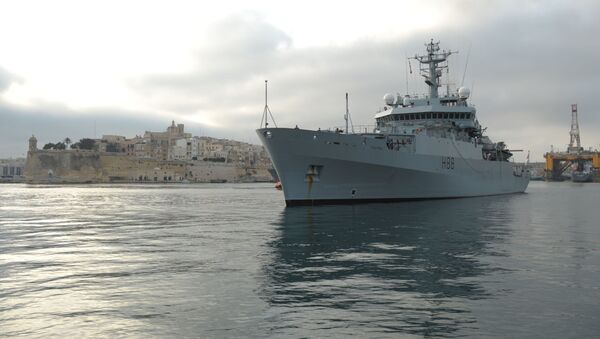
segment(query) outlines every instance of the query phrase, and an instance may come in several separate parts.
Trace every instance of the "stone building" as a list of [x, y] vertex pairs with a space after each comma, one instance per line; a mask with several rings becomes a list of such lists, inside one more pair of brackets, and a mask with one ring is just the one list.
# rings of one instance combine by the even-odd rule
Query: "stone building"
[[37, 150], [37, 140], [32, 136], [29, 140], [29, 149], [26, 165], [19, 170], [26, 178], [27, 182], [36, 183], [86, 183], [109, 182], [238, 182], [267, 181], [272, 180], [269, 171], [271, 164], [264, 147], [237, 141], [207, 137], [192, 137], [190, 133], [185, 133], [183, 124], [177, 124], [173, 121], [165, 132], [154, 132], [146, 131], [143, 136], [137, 136], [131, 139], [117, 135], [103, 135], [102, 139], [98, 139], [93, 150], [74, 149], [66, 150]]
[[145, 131], [144, 138], [146, 143], [150, 145], [150, 157], [156, 159], [165, 161], [170, 159], [169, 154], [172, 145], [175, 145], [176, 140], [181, 139], [187, 139], [192, 137], [190, 133], [184, 133], [184, 124], [177, 124], [176, 126], [174, 121], [172, 121], [172, 125], [168, 127], [166, 132], [155, 132]]
[[26, 162], [24, 158], [18, 158], [14, 159], [0, 159], [0, 181], [7, 181], [11, 182], [17, 181], [21, 181], [24, 173], [25, 162]]

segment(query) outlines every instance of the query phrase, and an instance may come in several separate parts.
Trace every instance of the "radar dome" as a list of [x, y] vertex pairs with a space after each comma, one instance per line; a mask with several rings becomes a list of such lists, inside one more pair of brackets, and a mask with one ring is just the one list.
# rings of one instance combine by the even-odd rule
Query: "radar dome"
[[386, 105], [390, 105], [390, 106], [394, 104], [395, 98], [393, 94], [389, 93], [386, 93], [383, 98]]
[[461, 99], [467, 99], [470, 95], [470, 90], [466, 87], [460, 87], [458, 91], [458, 94]]
[[410, 106], [411, 104], [410, 97], [406, 96], [407, 97], [404, 97], [403, 101], [403, 105], [406, 106]]

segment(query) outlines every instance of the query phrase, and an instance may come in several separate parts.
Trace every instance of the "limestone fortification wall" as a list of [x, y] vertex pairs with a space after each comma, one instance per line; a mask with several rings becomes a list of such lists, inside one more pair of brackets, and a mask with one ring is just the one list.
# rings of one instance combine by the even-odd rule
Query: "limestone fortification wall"
[[164, 182], [235, 182], [269, 181], [273, 179], [266, 169], [250, 169], [237, 167], [233, 164], [198, 161], [189, 163], [178, 161], [160, 161], [152, 159], [140, 159], [120, 154], [81, 150], [37, 150], [29, 152], [24, 171], [25, 180], [29, 183], [91, 183]]
[[39, 151], [29, 152], [27, 158], [24, 171], [26, 182], [33, 183], [62, 182], [74, 182], [101, 182], [101, 171], [100, 156], [98, 152], [80, 151], [62, 151], [40, 150]]

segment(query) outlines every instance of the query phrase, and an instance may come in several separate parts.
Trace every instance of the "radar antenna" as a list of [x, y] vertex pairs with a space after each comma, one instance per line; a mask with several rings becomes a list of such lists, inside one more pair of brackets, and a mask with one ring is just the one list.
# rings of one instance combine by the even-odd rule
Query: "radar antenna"
[[268, 88], [267, 83], [268, 85], [268, 80], [265, 80], [265, 105], [261, 120], [260, 128], [263, 128], [263, 121], [264, 123], [264, 128], [268, 128], [269, 123], [268, 122], [268, 117], [270, 116], [272, 121], [276, 128], [278, 126], [277, 125], [270, 110], [268, 106], [268, 95], [267, 97], [268, 92]]
[[427, 49], [427, 55], [416, 55], [412, 59], [419, 61], [421, 74], [425, 79], [425, 83], [429, 86], [430, 98], [438, 98], [438, 87], [441, 87], [440, 78], [442, 75], [442, 70], [448, 68], [447, 57], [458, 52], [454, 51], [449, 51], [443, 50], [440, 52], [439, 42], [434, 42], [432, 38], [431, 41], [425, 45]]

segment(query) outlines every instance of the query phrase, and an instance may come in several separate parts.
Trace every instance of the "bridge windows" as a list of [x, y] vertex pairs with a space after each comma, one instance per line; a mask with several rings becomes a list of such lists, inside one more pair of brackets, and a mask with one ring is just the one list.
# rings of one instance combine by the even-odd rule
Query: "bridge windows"
[[424, 113], [415, 113], [393, 114], [383, 117], [377, 119], [377, 122], [382, 124], [386, 122], [397, 121], [410, 121], [419, 120], [444, 119], [446, 120], [471, 119], [472, 113], [450, 112], [426, 112]]

